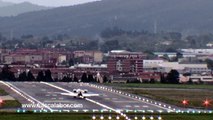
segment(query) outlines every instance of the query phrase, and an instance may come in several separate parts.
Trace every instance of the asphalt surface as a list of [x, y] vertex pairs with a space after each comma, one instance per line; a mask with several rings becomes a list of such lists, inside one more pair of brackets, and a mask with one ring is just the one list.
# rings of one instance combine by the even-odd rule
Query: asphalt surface
[[[67, 104], [72, 105], [71, 107], [67, 108], [60, 108], [52, 106], [51, 108], [54, 110], [56, 109], [59, 110], [63, 110], [76, 109], [80, 110], [85, 109], [101, 109], [103, 108], [99, 106], [89, 102], [83, 99], [73, 98], [73, 97], [61, 95], [60, 93], [64, 92], [60, 90], [44, 84], [38, 83], [29, 83], [12, 82], [14, 83], [10, 83], [20, 89], [21, 91], [25, 91], [24, 92], [38, 101], [45, 104]], [[37, 109], [39, 107], [34, 107], [36, 108], [31, 108], [31, 109]], [[29, 107], [25, 109], [30, 109]], [[27, 103], [23, 103], [21, 104], [25, 104]], [[75, 105], [77, 106], [74, 106]]]
[[[146, 111], [155, 112], [183, 110], [189, 110], [191, 109], [180, 108], [163, 103], [134, 95], [125, 93], [121, 91], [114, 90], [109, 87], [101, 86], [93, 84], [75, 83], [49, 83], [29, 82], [6, 82], [8, 86], [0, 85], [10, 93], [12, 97], [16, 98], [18, 100], [23, 104], [38, 104], [42, 106], [30, 106], [26, 107], [26, 105], [21, 109], [32, 110], [37, 110], [41, 109], [50, 110], [59, 110], [63, 111], [80, 110], [101, 110], [105, 109], [107, 110], [136, 111], [134, 110], [141, 111]], [[88, 99], [73, 98], [75, 97], [61, 95], [60, 93], [72, 92], [74, 89], [79, 89], [88, 90], [88, 94], [89, 93], [99, 94], [99, 96], [93, 97], [88, 97]], [[54, 105], [71, 105], [68, 107], [48, 106], [49, 104]], [[16, 90], [11, 90], [11, 88]]]
[[160, 106], [144, 102], [142, 100], [136, 99], [132, 97], [115, 92], [97, 88], [96, 87], [92, 87], [89, 85], [85, 85], [68, 83], [54, 83], [55, 85], [66, 89], [71, 91], [71, 90], [79, 88], [88, 90], [88, 91], [92, 93], [96, 93], [100, 95], [101, 96], [93, 97], [89, 98], [91, 99], [98, 102], [113, 108], [115, 109], [122, 110], [169, 110], [166, 108], [164, 108]]

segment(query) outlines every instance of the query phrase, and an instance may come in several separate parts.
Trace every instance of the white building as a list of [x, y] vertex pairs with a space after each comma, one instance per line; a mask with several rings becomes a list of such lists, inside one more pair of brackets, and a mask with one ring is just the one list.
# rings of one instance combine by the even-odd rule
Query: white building
[[168, 73], [169, 72], [173, 69], [174, 69], [180, 72], [181, 73], [190, 73], [195, 74], [210, 73], [211, 71], [212, 70], [208, 69], [207, 64], [181, 64], [177, 62], [171, 62], [157, 61], [153, 60], [155, 61], [151, 62], [152, 60], [149, 61], [145, 60], [143, 65], [144, 69], [144, 72], [164, 72]]
[[66, 55], [59, 55], [58, 59], [58, 63], [63, 63], [61, 62], [67, 61], [67, 59]]
[[184, 68], [184, 72], [193, 73], [197, 74], [202, 73], [210, 73], [211, 72], [210, 68], [209, 70], [207, 64], [179, 64], [182, 65]]
[[208, 47], [213, 47], [213, 43], [209, 43], [205, 45]]
[[164, 72], [168, 72], [173, 69], [177, 70], [181, 73], [188, 73], [186, 72], [190, 73], [195, 74], [210, 73], [211, 71], [212, 70], [208, 69], [207, 64], [180, 64], [177, 62], [165, 62], [161, 64], [159, 64], [159, 65], [162, 71]]
[[198, 75], [186, 76], [180, 75], [180, 83], [186, 83], [190, 81], [191, 79], [191, 82], [195, 83], [199, 83], [198, 84], [202, 82], [207, 83], [213, 83], [213, 77], [211, 76], [206, 76]]
[[77, 68], [81, 68], [94, 69], [107, 69], [107, 64], [96, 65], [92, 64], [76, 64], [76, 65], [69, 67], [72, 69]]
[[156, 68], [159, 68], [159, 64], [161, 64], [165, 61], [163, 60], [143, 60], [143, 71], [146, 72], [160, 72], [159, 69]]
[[197, 55], [212, 55], [213, 53], [213, 49], [180, 49], [180, 52], [185, 53], [189, 53]]
[[159, 57], [164, 57], [166, 55], [170, 58], [172, 58], [177, 57], [177, 53], [175, 52], [154, 52], [154, 56], [155, 55]]
[[198, 75], [195, 75], [191, 76], [188, 78], [192, 80], [192, 82], [196, 82], [199, 83], [201, 81], [206, 83], [211, 82], [213, 82], [213, 77], [211, 76], [204, 76]]

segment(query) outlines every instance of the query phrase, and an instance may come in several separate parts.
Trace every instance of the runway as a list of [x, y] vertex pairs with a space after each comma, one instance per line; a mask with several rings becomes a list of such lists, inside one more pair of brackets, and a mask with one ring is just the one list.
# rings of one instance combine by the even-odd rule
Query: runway
[[[13, 97], [20, 101], [23, 105], [21, 109], [32, 110], [37, 110], [41, 109], [53, 111], [98, 111], [102, 110], [111, 111], [118, 111], [133, 112], [135, 111], [144, 112], [148, 111], [153, 113], [156, 112], [173, 112], [179, 110], [191, 110], [189, 109], [181, 108], [156, 101], [148, 99], [144, 97], [139, 96], [112, 89], [108, 87], [95, 84], [83, 83], [65, 83], [59, 82], [55, 83], [37, 82], [4, 82], [5, 88]], [[91, 97], [84, 99], [74, 98], [70, 96], [66, 96], [59, 94], [62, 93], [73, 92], [73, 89], [77, 89], [88, 90], [89, 93], [99, 94], [99, 96]], [[33, 104], [35, 106], [29, 106]], [[39, 104], [39, 106], [35, 105]]]

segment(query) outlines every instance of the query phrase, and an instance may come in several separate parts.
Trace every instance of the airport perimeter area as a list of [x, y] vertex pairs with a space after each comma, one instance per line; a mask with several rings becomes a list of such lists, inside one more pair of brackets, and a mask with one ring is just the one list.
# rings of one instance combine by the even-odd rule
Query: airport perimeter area
[[[9, 93], [10, 95], [21, 103], [21, 107], [13, 109], [2, 109], [3, 113], [1, 119], [8, 117], [8, 115], [15, 118], [18, 116], [21, 118], [28, 116], [31, 116], [32, 120], [36, 118], [41, 119], [53, 119], [60, 118], [65, 120], [70, 118], [75, 119], [114, 119], [153, 119], [161, 120], [159, 119], [172, 120], [178, 120], [178, 118], [182, 119], [186, 118], [188, 120], [196, 120], [199, 118], [203, 120], [210, 120], [213, 114], [211, 110], [205, 109], [196, 109], [179, 107], [147, 98], [145, 97], [132, 94], [118, 90], [114, 89], [109, 86], [104, 86], [96, 84], [84, 83], [63, 83], [55, 82], [57, 83], [37, 82], [4, 82], [2, 80], [0, 84], [2, 89]], [[87, 90], [89, 94], [99, 94], [99, 96], [89, 97], [82, 99], [69, 96], [62, 95], [62, 93], [72, 93], [74, 89], [78, 89]], [[11, 112], [17, 112], [15, 113], [5, 113], [4, 114], [5, 110]]]

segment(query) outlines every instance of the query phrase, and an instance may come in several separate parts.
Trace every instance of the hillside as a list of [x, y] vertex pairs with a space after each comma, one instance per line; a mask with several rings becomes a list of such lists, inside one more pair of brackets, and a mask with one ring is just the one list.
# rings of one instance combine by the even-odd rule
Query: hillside
[[43, 10], [48, 9], [47, 7], [35, 5], [27, 2], [22, 2], [24, 3], [17, 4], [9, 5], [2, 7], [0, 7], [0, 15], [1, 17], [8, 16], [14, 16], [24, 13], [35, 11]]
[[13, 3], [7, 2], [0, 0], [0, 7], [3, 7], [13, 5]]
[[17, 36], [24, 34], [47, 35], [60, 34], [65, 33], [70, 34], [74, 36], [94, 36], [100, 33], [104, 29], [110, 27], [116, 26], [122, 29], [131, 30], [144, 30], [153, 31], [155, 23], [158, 31], [174, 31], [181, 32], [185, 34], [200, 33], [209, 32], [213, 32], [213, 14], [210, 13], [213, 11], [213, 0], [103, 0], [101, 1], [73, 6], [57, 8], [49, 10], [28, 13], [19, 15], [20, 16], [1, 18], [0, 21], [0, 32], [7, 35], [9, 34], [12, 29], [14, 35]]

